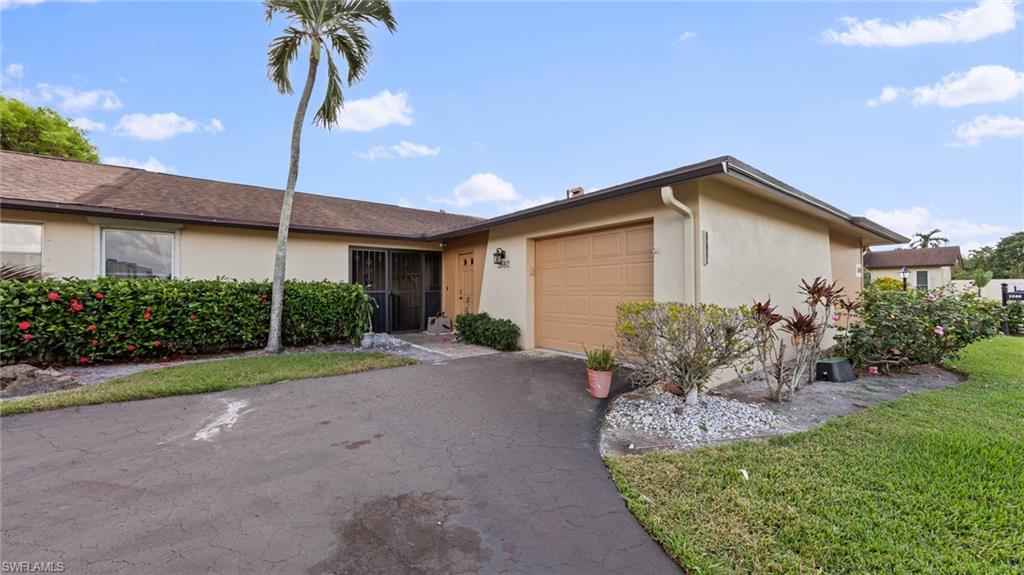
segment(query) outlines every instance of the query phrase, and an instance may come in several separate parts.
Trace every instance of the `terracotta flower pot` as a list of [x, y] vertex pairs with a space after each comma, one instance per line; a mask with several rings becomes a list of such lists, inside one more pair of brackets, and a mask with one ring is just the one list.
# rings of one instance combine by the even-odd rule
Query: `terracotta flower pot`
[[588, 376], [588, 390], [591, 395], [596, 398], [606, 398], [609, 392], [612, 378], [612, 371], [596, 371], [588, 368], [587, 372]]

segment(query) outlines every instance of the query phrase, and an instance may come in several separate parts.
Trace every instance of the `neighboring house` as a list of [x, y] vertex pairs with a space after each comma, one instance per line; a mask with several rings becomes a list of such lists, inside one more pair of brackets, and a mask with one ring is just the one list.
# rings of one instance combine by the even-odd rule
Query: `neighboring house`
[[[482, 311], [514, 321], [522, 330], [521, 346], [573, 351], [614, 342], [615, 305], [620, 301], [647, 299], [741, 305], [768, 297], [784, 311], [799, 303], [798, 282], [819, 276], [835, 279], [854, 294], [861, 286], [862, 254], [867, 246], [908, 242], [906, 238], [868, 220], [848, 214], [731, 157], [725, 156], [487, 220], [472, 217], [301, 193], [296, 194], [287, 267], [289, 278], [351, 281], [364, 284], [382, 305], [374, 322], [379, 331], [420, 330], [431, 315]], [[39, 263], [52, 276], [192, 277], [269, 278], [282, 191], [130, 169], [5, 152], [0, 155], [3, 257]]]
[[864, 265], [873, 279], [887, 277], [902, 280], [899, 272], [904, 266], [909, 270], [908, 286], [927, 290], [945, 286], [952, 281], [953, 272], [962, 268], [963, 263], [959, 246], [944, 246], [940, 247], [898, 249], [887, 251], [869, 252], [864, 255]]

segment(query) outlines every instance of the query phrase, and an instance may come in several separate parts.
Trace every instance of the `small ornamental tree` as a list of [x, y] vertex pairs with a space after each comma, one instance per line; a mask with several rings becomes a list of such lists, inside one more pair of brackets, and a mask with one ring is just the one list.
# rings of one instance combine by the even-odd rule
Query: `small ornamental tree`
[[693, 402], [717, 370], [735, 366], [749, 356], [754, 344], [754, 325], [746, 308], [728, 308], [710, 304], [667, 303], [646, 301], [620, 303], [617, 309], [618, 319], [616, 329], [620, 354], [635, 367], [630, 377], [635, 385], [671, 384], [667, 389], [685, 396], [687, 402]]

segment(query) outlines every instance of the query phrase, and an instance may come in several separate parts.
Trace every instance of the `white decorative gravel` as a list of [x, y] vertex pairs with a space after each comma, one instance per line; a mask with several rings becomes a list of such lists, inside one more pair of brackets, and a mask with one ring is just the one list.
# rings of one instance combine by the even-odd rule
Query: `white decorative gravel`
[[717, 442], [732, 439], [770, 434], [787, 424], [785, 419], [765, 408], [702, 393], [694, 404], [687, 404], [682, 397], [667, 392], [657, 387], [651, 387], [622, 395], [613, 401], [605, 417], [605, 425], [612, 428], [629, 429], [694, 445]]

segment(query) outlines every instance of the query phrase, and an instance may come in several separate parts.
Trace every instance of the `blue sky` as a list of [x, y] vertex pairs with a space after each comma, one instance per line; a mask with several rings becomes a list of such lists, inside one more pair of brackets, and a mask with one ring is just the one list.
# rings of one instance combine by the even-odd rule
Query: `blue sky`
[[[1005, 3], [816, 4], [428, 3], [395, 3], [398, 33], [374, 32], [375, 55], [365, 80], [347, 90], [343, 126], [330, 132], [306, 124], [298, 189], [310, 192], [488, 216], [562, 196], [568, 187], [596, 189], [722, 154], [731, 154], [852, 213], [866, 214], [904, 233], [935, 227], [968, 249], [1024, 227], [1024, 37], [1021, 6]], [[106, 162], [139, 164], [184, 175], [278, 187], [286, 183], [289, 133], [297, 97], [278, 95], [265, 76], [265, 48], [284, 22], [266, 23], [258, 2], [1, 2], [3, 93], [52, 107], [86, 127]], [[292, 77], [301, 82], [301, 62]]]

